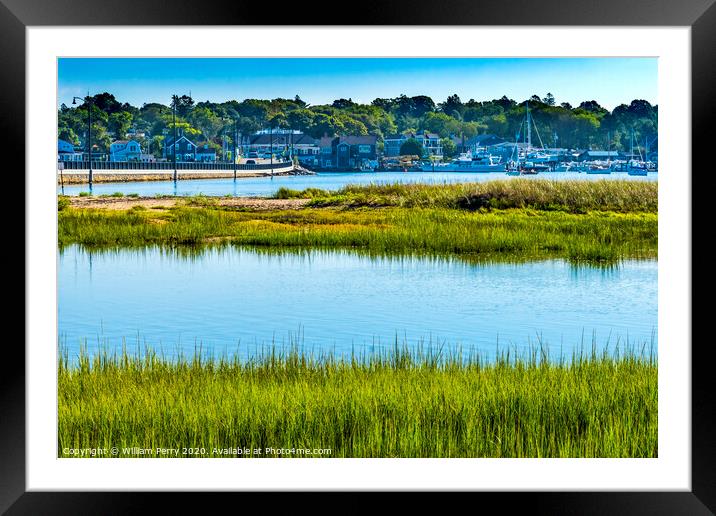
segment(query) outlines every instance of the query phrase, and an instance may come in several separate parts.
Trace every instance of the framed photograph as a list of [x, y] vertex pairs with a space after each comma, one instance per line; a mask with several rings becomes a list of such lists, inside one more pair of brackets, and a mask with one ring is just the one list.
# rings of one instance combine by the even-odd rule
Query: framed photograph
[[267, 15], [256, 6], [174, 4], [170, 15], [156, 2], [121, 10], [83, 0], [68, 6], [5, 0], [0, 12], [3, 57], [4, 133], [26, 173], [26, 337], [24, 353], [13, 348], [3, 389], [3, 508], [10, 514], [63, 514], [82, 504], [96, 511], [125, 512], [155, 492], [326, 491], [464, 491], [519, 503], [540, 513], [711, 513], [716, 510], [712, 390], [707, 379], [708, 351], [692, 335], [692, 205], [692, 170], [707, 170], [706, 118], [713, 112], [715, 9], [709, 1], [592, 8], [587, 2], [548, 5], [527, 14], [518, 3], [458, 4], [438, 10], [410, 2], [384, 13], [361, 13], [346, 26], [300, 13], [287, 25], [252, 25]]

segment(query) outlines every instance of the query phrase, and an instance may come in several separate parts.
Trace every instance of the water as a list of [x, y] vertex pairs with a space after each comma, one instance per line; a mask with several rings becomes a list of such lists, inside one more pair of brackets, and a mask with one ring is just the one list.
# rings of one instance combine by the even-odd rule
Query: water
[[583, 344], [590, 349], [593, 337], [601, 349], [608, 341], [612, 350], [617, 342], [656, 347], [657, 311], [657, 261], [627, 261], [612, 269], [577, 267], [560, 260], [520, 263], [469, 264], [456, 259], [406, 258], [373, 258], [352, 253], [315, 251], [277, 255], [240, 248], [212, 249], [191, 258], [158, 248], [89, 252], [78, 246], [69, 246], [58, 254], [59, 341], [73, 358], [84, 341], [90, 354], [103, 347], [113, 351], [126, 343], [130, 352], [146, 344], [172, 357], [181, 350], [190, 357], [198, 347], [216, 355], [253, 355], [265, 345], [298, 342], [306, 352], [330, 351], [340, 355], [391, 348], [396, 337], [414, 347], [421, 341], [494, 355], [496, 345], [521, 350], [541, 342], [550, 347], [553, 357]]
[[[480, 182], [499, 179], [512, 179], [516, 176], [507, 176], [504, 172], [488, 173], [433, 172], [333, 172], [318, 174], [314, 176], [284, 176], [235, 179], [231, 178], [169, 181], [132, 182], [120, 183], [97, 183], [92, 186], [93, 195], [111, 194], [117, 192], [128, 194], [136, 193], [142, 196], [165, 195], [196, 195], [271, 196], [281, 187], [301, 190], [312, 187], [328, 190], [337, 190], [349, 184], [392, 183], [396, 182], [437, 184], [467, 182]], [[604, 175], [573, 172], [551, 172], [518, 177], [565, 180], [625, 179], [639, 181], [657, 181], [658, 173], [651, 172], [645, 177], [633, 176], [623, 173]], [[57, 186], [57, 194], [74, 195], [89, 191], [89, 185]]]

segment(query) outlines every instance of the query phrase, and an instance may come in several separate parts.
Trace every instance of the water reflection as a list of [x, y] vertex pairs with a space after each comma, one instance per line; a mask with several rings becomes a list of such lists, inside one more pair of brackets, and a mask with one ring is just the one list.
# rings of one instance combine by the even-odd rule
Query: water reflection
[[[80, 244], [58, 245], [59, 256], [63, 256], [67, 249], [84, 254], [91, 259], [92, 254], [108, 256], [116, 255], [139, 256], [154, 255], [169, 259], [192, 261], [200, 260], [209, 255], [224, 255], [242, 251], [249, 251], [259, 257], [269, 257], [275, 259], [286, 257], [310, 260], [312, 256], [354, 256], [377, 263], [409, 263], [417, 261], [438, 264], [463, 264], [475, 267], [488, 267], [494, 264], [512, 264], [517, 265], [535, 262], [552, 261], [542, 254], [538, 257], [527, 254], [491, 253], [469, 254], [409, 252], [395, 253], [362, 248], [344, 249], [339, 248], [323, 249], [307, 246], [256, 246], [234, 243], [229, 238], [200, 244], [162, 245], [144, 245], [135, 247], [119, 246], [88, 246]], [[622, 258], [613, 260], [591, 261], [566, 259], [575, 277], [587, 271], [599, 270], [604, 274], [611, 274], [618, 270], [625, 261], [630, 263], [653, 262], [651, 258]]]
[[111, 350], [152, 348], [170, 354], [178, 351], [250, 356], [265, 348], [297, 346], [303, 352], [341, 354], [382, 352], [402, 345], [410, 349], [439, 347], [446, 353], [478, 353], [494, 359], [502, 348], [522, 353], [538, 347], [558, 356], [595, 343], [599, 349], [657, 341], [657, 261], [625, 260], [610, 267], [594, 267], [557, 260], [527, 261], [468, 261], [452, 256], [380, 256], [350, 251], [234, 247], [230, 245], [196, 248], [159, 247], [91, 250], [73, 244], [58, 252], [58, 335], [60, 343], [76, 355], [83, 344], [94, 354], [107, 345]]

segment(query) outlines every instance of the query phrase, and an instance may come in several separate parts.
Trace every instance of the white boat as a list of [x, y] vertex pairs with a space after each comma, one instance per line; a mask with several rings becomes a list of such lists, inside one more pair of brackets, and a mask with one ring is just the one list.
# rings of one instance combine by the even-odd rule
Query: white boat
[[646, 162], [641, 158], [641, 150], [639, 147], [639, 154], [640, 158], [639, 160], [633, 159], [634, 155], [634, 132], [632, 129], [631, 138], [631, 157], [633, 158], [628, 161], [626, 167], [628, 175], [633, 176], [646, 176], [648, 172], [648, 166]]
[[440, 167], [440, 171], [463, 172], [476, 172], [480, 173], [499, 172], [504, 172], [506, 169], [505, 163], [502, 163], [499, 158], [494, 157], [489, 154], [480, 154], [473, 157], [470, 152], [461, 154], [461, 155], [446, 165]]
[[627, 165], [627, 171], [628, 175], [633, 176], [647, 176], [648, 172], [648, 168], [646, 163], [642, 161], [630, 160]]
[[590, 162], [586, 162], [586, 174], [611, 174], [612, 170], [611, 163], [602, 161], [594, 161]]
[[555, 166], [554, 171], [557, 172], [565, 172], [572, 171], [572, 172], [576, 170], [576, 166], [572, 163], [564, 163], [564, 162]]

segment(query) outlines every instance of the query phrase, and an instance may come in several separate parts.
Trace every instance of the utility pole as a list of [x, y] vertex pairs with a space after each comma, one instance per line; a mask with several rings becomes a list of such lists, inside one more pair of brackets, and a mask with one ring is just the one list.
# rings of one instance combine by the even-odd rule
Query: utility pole
[[89, 99], [90, 99], [89, 90], [87, 97], [88, 101], [88, 138], [89, 154], [88, 152], [89, 158], [89, 169], [88, 178], [90, 189], [93, 183], [92, 158], [91, 153], [92, 149], [91, 140], [91, 119], [92, 105]]
[[234, 176], [235, 181], [237, 177], [237, 148], [238, 128], [238, 124], [237, 119], [234, 119], [234, 128], [233, 147], [233, 151], [232, 156]]
[[273, 147], [272, 126], [272, 122], [269, 122], [270, 138], [270, 160], [271, 170], [270, 172], [271, 176], [271, 180], [273, 177]]
[[[88, 179], [90, 190], [93, 183], [93, 178], [91, 150], [92, 150], [91, 141], [91, 106], [92, 108], [91, 98], [88, 90], [87, 96], [84, 100], [87, 106], [88, 114], [87, 144], [88, 150]], [[77, 99], [83, 100], [81, 97], [76, 97], [76, 95], [73, 99], [72, 104], [75, 105]]]
[[177, 95], [174, 95], [172, 105], [173, 103], [173, 141], [173, 161], [174, 169], [173, 180], [176, 184], [178, 178], [176, 153], [177, 149], [177, 141], [176, 118], [176, 113]]

